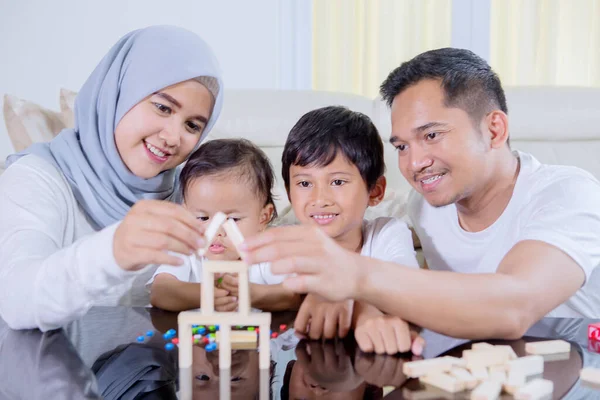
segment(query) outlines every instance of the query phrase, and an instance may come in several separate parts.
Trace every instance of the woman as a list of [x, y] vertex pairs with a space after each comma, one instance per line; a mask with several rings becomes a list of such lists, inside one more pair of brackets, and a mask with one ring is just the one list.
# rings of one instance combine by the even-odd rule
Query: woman
[[134, 31], [121, 38], [102, 60], [85, 83], [77, 96], [75, 129], [65, 129], [50, 143], [33, 145], [24, 152], [8, 157], [8, 168], [0, 178], [0, 316], [14, 329], [38, 328], [45, 330], [57, 328], [85, 314], [95, 304], [138, 304], [146, 298], [144, 285], [153, 264], [178, 264], [180, 260], [169, 255], [169, 251], [190, 254], [203, 244], [200, 225], [194, 216], [179, 205], [169, 202], [176, 194], [176, 167], [185, 161], [211, 129], [221, 110], [223, 90], [218, 64], [210, 48], [196, 35], [180, 28], [160, 26]]

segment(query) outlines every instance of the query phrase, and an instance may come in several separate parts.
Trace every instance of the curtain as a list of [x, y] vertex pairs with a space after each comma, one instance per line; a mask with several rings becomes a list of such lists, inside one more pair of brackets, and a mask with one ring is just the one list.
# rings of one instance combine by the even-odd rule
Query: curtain
[[492, 0], [491, 9], [491, 22], [490, 64], [500, 76], [504, 85], [555, 85], [578, 86], [600, 86], [600, 0]]
[[422, 52], [432, 49], [451, 46], [451, 0], [313, 0], [312, 86], [314, 90], [334, 91], [358, 94], [373, 98], [378, 95], [380, 85], [390, 72], [402, 63]]

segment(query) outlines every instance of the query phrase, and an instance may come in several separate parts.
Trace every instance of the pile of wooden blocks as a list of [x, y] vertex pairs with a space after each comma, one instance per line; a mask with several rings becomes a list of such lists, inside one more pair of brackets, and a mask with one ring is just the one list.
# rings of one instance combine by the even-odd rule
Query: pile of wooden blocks
[[[461, 358], [448, 356], [418, 361], [408, 362], [403, 365], [403, 372], [407, 377], [418, 378], [421, 382], [450, 393], [455, 393], [472, 390], [469, 397], [473, 400], [490, 400], [497, 399], [503, 391], [520, 400], [531, 400], [551, 398], [554, 389], [553, 382], [542, 378], [545, 361], [564, 359], [569, 359], [571, 347], [568, 342], [560, 340], [527, 343], [525, 348], [527, 356], [519, 358], [510, 345], [492, 345], [488, 343], [473, 343], [471, 350], [464, 350]], [[600, 383], [600, 370], [583, 369], [581, 375], [581, 379], [590, 383]], [[426, 393], [404, 391], [406, 398], [426, 398]]]

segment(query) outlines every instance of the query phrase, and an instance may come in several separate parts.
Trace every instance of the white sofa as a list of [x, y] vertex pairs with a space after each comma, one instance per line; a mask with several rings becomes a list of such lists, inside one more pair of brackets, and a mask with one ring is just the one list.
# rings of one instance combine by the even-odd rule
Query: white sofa
[[[278, 209], [281, 213], [288, 204], [281, 178], [281, 152], [289, 130], [306, 111], [329, 105], [343, 105], [366, 114], [372, 118], [386, 143], [385, 150], [387, 169], [386, 173], [389, 191], [386, 200], [377, 210], [372, 211], [372, 216], [386, 214], [402, 216], [404, 199], [410, 187], [397, 168], [395, 151], [387, 142], [390, 132], [389, 108], [381, 101], [349, 94], [306, 91], [239, 90], [230, 90], [225, 93], [225, 105], [220, 119], [208, 138], [243, 137], [253, 141], [263, 148], [270, 158], [278, 178]], [[578, 166], [589, 171], [600, 179], [600, 89], [557, 87], [512, 87], [506, 89], [509, 112], [509, 123], [512, 148], [530, 152], [542, 162]]]
[[[512, 148], [532, 153], [543, 163], [573, 165], [586, 169], [600, 179], [600, 88], [536, 87], [508, 87], [506, 91], [509, 113], [509, 128]], [[408, 182], [403, 178], [396, 164], [396, 152], [387, 142], [391, 129], [389, 109], [382, 101], [348, 94], [307, 91], [282, 91], [260, 90], [233, 91], [226, 92], [223, 112], [211, 134], [210, 138], [243, 137], [253, 141], [263, 148], [272, 161], [277, 175], [281, 176], [281, 154], [288, 132], [302, 114], [310, 110], [327, 105], [343, 105], [366, 114], [372, 118], [385, 143], [386, 174], [390, 196], [394, 197], [396, 202], [401, 202], [410, 189]], [[286, 202], [282, 181], [278, 181], [280, 200], [277, 209], [285, 208]], [[400, 205], [386, 205], [397, 213], [403, 213]]]

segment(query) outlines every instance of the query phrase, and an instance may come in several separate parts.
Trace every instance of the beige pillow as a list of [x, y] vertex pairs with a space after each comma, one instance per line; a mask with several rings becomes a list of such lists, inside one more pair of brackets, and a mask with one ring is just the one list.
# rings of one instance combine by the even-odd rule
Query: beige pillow
[[47, 142], [54, 138], [60, 131], [66, 127], [59, 113], [49, 110], [34, 103], [17, 98], [17, 97], [5, 94], [3, 110], [4, 114], [4, 118], [8, 134], [15, 151], [18, 152], [24, 150], [32, 144], [38, 142]]
[[75, 100], [77, 93], [67, 89], [61, 88], [60, 93], [60, 99], [61, 117], [66, 127], [70, 128], [74, 127], [74, 110]]

